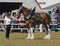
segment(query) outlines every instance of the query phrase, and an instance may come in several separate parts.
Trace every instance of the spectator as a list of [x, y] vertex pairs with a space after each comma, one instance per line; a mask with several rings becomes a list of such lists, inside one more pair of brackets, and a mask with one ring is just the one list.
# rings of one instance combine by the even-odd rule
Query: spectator
[[60, 24], [60, 7], [57, 7], [55, 14], [55, 16], [58, 24], [59, 22]]
[[18, 20], [20, 22], [18, 23], [22, 23], [26, 20], [24, 20], [24, 15], [22, 13]]

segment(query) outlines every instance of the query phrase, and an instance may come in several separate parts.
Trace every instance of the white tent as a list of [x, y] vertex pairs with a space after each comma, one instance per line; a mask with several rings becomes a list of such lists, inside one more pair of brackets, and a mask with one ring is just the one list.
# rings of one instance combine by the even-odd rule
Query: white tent
[[36, 12], [40, 12], [41, 10], [41, 8], [38, 3], [37, 0], [27, 0], [23, 3], [23, 7], [24, 6], [28, 8], [32, 8], [36, 7]]
[[[22, 5], [28, 8], [31, 8], [36, 7], [36, 12], [40, 12], [41, 11], [41, 7], [42, 9], [50, 6], [55, 4], [60, 3], [60, 0], [0, 0], [0, 2], [22, 2], [24, 4]], [[45, 2], [45, 4], [41, 4], [43, 2]], [[40, 3], [40, 6], [39, 4]]]
[[60, 3], [60, 0], [37, 0], [40, 4], [41, 8], [49, 7], [50, 6], [55, 4]]
[[0, 2], [22, 2], [24, 4], [22, 5], [30, 9], [34, 7], [36, 7], [36, 12], [40, 12], [41, 8], [38, 3], [37, 0], [0, 0]]

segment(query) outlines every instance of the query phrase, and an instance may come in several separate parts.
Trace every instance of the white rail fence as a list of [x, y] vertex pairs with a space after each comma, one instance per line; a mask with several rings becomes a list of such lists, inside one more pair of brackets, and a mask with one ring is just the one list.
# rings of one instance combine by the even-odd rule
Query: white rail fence
[[[11, 30], [22, 30], [20, 31], [25, 30], [29, 31], [28, 30], [28, 28], [22, 27], [24, 28], [20, 28], [19, 26], [23, 26], [27, 24], [24, 23], [19, 23], [21, 24], [11, 24]], [[0, 30], [5, 30], [4, 24], [1, 23], [0, 26]], [[14, 27], [14, 26], [18, 26], [19, 27]]]
[[[28, 28], [23, 26], [27, 24], [25, 23], [21, 23], [19, 24], [11, 24], [11, 31], [14, 30], [22, 30], [20, 31], [27, 30], [28, 32]], [[5, 29], [4, 24], [0, 23], [0, 30], [4, 30], [5, 32]], [[56, 24], [49, 24], [52, 25], [58, 25]], [[60, 28], [57, 28], [57, 30], [60, 30]], [[17, 27], [13, 27], [16, 25]], [[18, 27], [20, 26], [21, 26], [23, 27]], [[39, 28], [34, 28], [37, 29]]]

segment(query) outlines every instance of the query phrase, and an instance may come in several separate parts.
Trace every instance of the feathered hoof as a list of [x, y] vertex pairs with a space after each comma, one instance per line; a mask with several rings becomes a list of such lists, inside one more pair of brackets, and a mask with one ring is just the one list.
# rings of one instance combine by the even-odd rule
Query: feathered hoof
[[29, 38], [32, 39], [34, 39], [34, 37]]
[[28, 39], [30, 39], [30, 37], [25, 38]]
[[51, 38], [50, 34], [49, 34], [45, 36], [44, 39], [51, 39]]

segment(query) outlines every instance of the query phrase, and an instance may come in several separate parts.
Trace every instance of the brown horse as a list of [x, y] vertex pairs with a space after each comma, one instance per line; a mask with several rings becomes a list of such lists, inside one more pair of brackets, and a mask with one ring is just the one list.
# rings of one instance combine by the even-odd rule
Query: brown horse
[[46, 28], [46, 37], [45, 35], [44, 39], [50, 39], [51, 38], [50, 35], [50, 30], [49, 25], [51, 20], [49, 14], [42, 12], [44, 13], [39, 13], [31, 15], [30, 14], [30, 10], [22, 6], [22, 7], [19, 12], [21, 14], [22, 13], [23, 14], [26, 21], [26, 23], [29, 27], [28, 35], [27, 39], [34, 39], [33, 28], [34, 25], [39, 24], [40, 24], [40, 31], [42, 31], [42, 23]]

